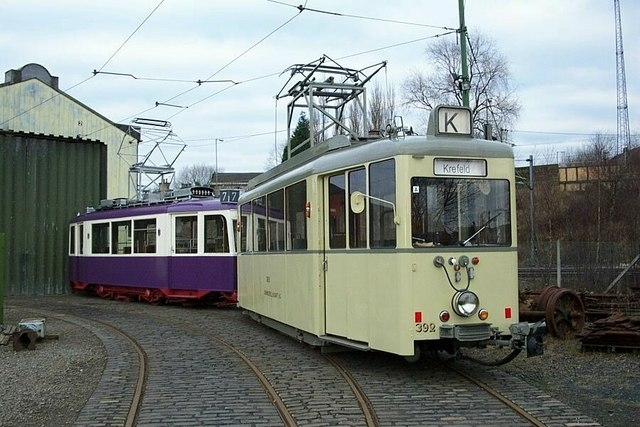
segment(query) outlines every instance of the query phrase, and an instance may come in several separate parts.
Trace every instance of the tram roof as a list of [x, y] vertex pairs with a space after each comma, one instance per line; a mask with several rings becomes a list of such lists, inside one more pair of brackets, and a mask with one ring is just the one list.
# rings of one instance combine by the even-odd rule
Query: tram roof
[[463, 158], [499, 158], [514, 159], [514, 154], [511, 145], [494, 141], [474, 139], [467, 137], [425, 135], [427, 136], [408, 136], [403, 138], [393, 139], [386, 138], [382, 139], [359, 141], [352, 141], [346, 136], [338, 135], [310, 149], [249, 181], [247, 192], [264, 185], [269, 189], [276, 188], [296, 182], [310, 175], [321, 174], [358, 165], [382, 160], [400, 155], [456, 157]]
[[217, 198], [195, 198], [188, 199], [135, 204], [107, 209], [97, 210], [90, 212], [80, 214], [71, 221], [75, 222], [104, 219], [109, 219], [168, 213], [193, 212], [207, 210], [207, 211], [226, 210], [235, 210], [236, 204], [223, 203]]

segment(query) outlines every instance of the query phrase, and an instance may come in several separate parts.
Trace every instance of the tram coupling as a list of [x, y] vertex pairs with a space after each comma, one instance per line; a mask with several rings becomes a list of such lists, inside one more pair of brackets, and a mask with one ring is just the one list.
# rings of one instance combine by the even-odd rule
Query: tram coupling
[[509, 326], [511, 334], [510, 347], [516, 349], [526, 349], [527, 353], [527, 357], [538, 356], [544, 354], [543, 341], [543, 337], [546, 332], [546, 323], [544, 319], [535, 323], [523, 322], [516, 323]]
[[[500, 334], [496, 329], [494, 337], [484, 342], [484, 344], [488, 344], [500, 347], [507, 347], [513, 350], [513, 355], [504, 360], [510, 360], [523, 350], [527, 351], [527, 357], [538, 356], [544, 354], [543, 341], [543, 337], [546, 332], [546, 323], [544, 319], [535, 323], [523, 322], [516, 323], [509, 326], [509, 330], [511, 334], [511, 339], [501, 339]], [[503, 362], [492, 365], [502, 364]]]

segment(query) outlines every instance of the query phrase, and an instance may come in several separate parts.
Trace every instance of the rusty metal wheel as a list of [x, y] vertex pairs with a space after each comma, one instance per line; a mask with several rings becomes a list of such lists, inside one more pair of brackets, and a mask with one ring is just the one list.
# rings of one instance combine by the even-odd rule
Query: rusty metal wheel
[[545, 286], [539, 294], [536, 300], [536, 306], [538, 310], [545, 310], [548, 305], [549, 299], [559, 291], [562, 289], [555, 285], [548, 285], [550, 286]]
[[577, 294], [567, 289], [561, 289], [557, 287], [548, 297], [545, 308], [547, 325], [551, 333], [558, 338], [565, 339], [571, 338], [580, 332], [584, 326], [585, 322], [585, 310], [583, 302]]

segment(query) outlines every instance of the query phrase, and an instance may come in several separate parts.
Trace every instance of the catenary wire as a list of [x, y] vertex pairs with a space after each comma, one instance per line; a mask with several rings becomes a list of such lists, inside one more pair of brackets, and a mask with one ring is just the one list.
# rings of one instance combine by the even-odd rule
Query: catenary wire
[[[276, 32], [278, 31], [288, 24], [300, 14], [299, 12], [280, 25], [233, 59], [204, 80], [206, 81], [210, 80], [214, 77], [261, 43]], [[200, 84], [197, 85], [161, 102], [156, 102], [156, 105], [138, 113], [127, 117], [122, 121], [126, 121], [146, 113], [154, 109], [160, 104], [167, 104], [175, 99], [192, 91], [201, 86]], [[178, 112], [168, 117], [172, 118], [190, 107], [199, 103], [229, 89], [230, 88], [238, 84], [238, 82], [234, 82], [233, 84], [222, 89], [183, 108]], [[88, 136], [103, 129], [102, 128], [84, 135]]]
[[457, 31], [456, 29], [442, 26], [438, 26], [405, 21], [396, 20], [381, 18], [369, 17], [360, 15], [346, 14], [332, 11], [310, 8], [300, 5], [296, 5], [274, 0], [266, 0], [273, 3], [291, 7], [298, 9], [300, 12], [305, 11], [336, 16], [352, 18], [382, 22], [406, 25], [417, 26], [423, 27]]
[[[16, 115], [6, 120], [0, 124], [2, 126], [23, 115], [33, 110], [65, 93], [69, 92], [79, 86], [85, 83], [95, 77], [95, 69], [94, 73], [90, 76], [79, 82], [67, 88], [61, 92], [57, 92], [53, 95], [28, 109], [20, 112]], [[109, 63], [131, 38], [157, 10], [165, 0], [161, 0], [160, 2], [147, 16], [138, 26], [116, 50], [102, 66], [100, 69], [101, 70]]]
[[117, 54], [128, 42], [150, 18], [158, 9], [164, 2], [166, 0], [161, 0], [156, 6], [138, 26], [125, 40], [108, 59], [97, 71], [101, 71]]
[[[290, 18], [263, 37], [258, 41], [238, 55], [233, 59], [209, 76], [204, 80], [210, 80], [249, 52], [275, 33], [287, 25], [297, 17], [300, 15], [300, 12]], [[165, 102], [169, 102], [179, 97], [196, 89], [199, 85], [198, 85], [180, 93], [164, 101]], [[195, 103], [201, 102], [200, 100]]]

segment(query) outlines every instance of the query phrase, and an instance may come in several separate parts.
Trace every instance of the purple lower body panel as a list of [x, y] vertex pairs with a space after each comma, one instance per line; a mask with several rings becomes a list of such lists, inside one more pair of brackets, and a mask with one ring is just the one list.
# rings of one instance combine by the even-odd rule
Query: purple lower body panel
[[201, 290], [216, 292], [234, 292], [236, 288], [236, 256], [208, 256], [138, 257], [126, 256], [99, 256], [71, 257], [69, 261], [70, 281], [92, 285], [100, 285], [138, 287], [156, 289]]

